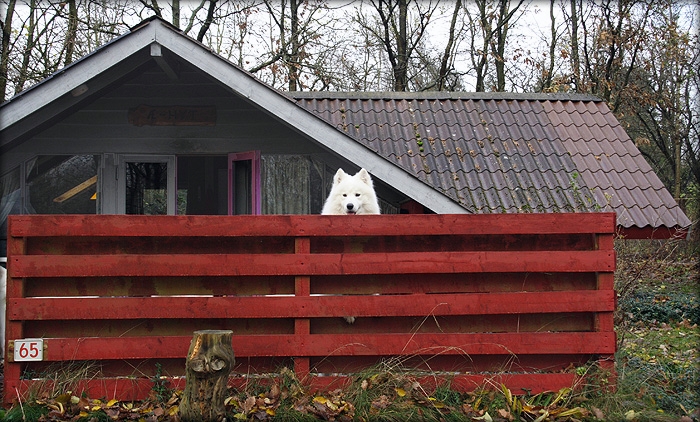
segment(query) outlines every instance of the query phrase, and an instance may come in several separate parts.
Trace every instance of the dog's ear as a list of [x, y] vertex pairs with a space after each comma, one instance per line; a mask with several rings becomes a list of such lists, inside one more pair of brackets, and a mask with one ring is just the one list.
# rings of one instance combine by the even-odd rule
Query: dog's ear
[[370, 186], [372, 186], [373, 185], [372, 180], [370, 175], [367, 171], [366, 169], [362, 168], [358, 173], [359, 176], [361, 181]]
[[339, 184], [346, 176], [349, 176], [341, 169], [343, 168], [339, 168], [336, 173], [333, 179], [333, 183], [335, 184]]

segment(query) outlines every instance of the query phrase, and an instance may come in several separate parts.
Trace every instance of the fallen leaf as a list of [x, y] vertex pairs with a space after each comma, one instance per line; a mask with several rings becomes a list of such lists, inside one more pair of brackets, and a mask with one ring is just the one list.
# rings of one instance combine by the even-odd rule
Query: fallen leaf
[[439, 409], [445, 407], [444, 403], [443, 403], [437, 399], [432, 397], [428, 397], [428, 399], [434, 407]]
[[105, 409], [105, 414], [106, 412], [107, 416], [114, 420], [118, 419], [120, 413], [118, 409]]
[[270, 399], [275, 400], [279, 397], [281, 392], [279, 387], [277, 384], [273, 384], [270, 390], [269, 397]]
[[499, 409], [498, 412], [499, 416], [510, 421], [513, 421], [514, 419], [513, 415], [508, 411], [504, 409]]
[[391, 403], [386, 395], [382, 395], [377, 399], [375, 400], [371, 403], [372, 407], [383, 409], [387, 408]]
[[255, 405], [256, 401], [256, 397], [250, 396], [244, 401], [244, 402], [242, 406], [243, 410], [244, 413], [247, 414], [252, 410]]
[[486, 412], [483, 416], [479, 417], [475, 417], [471, 419], [478, 420], [482, 420], [486, 422], [493, 422], [493, 420], [491, 416], [490, 416], [488, 412]]

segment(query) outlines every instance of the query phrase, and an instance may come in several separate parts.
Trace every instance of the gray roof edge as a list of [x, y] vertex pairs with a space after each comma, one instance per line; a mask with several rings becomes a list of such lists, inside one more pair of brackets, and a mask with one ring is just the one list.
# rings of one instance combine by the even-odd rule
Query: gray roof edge
[[286, 91], [286, 95], [295, 99], [344, 99], [367, 100], [505, 100], [528, 101], [588, 101], [599, 102], [603, 100], [590, 94], [565, 93], [524, 93], [502, 92], [463, 92], [441, 91], [403, 92], [347, 92], [325, 91], [300, 91], [292, 92]]
[[0, 108], [12, 102], [18, 98], [25, 96], [42, 86], [47, 84], [61, 75], [70, 71], [70, 69], [78, 67], [89, 61], [91, 57], [96, 56], [109, 47], [118, 43], [122, 39], [127, 37], [132, 32], [126, 32], [116, 36], [85, 55], [57, 70], [40, 81], [28, 86], [21, 91], [15, 94], [1, 103], [0, 104]]

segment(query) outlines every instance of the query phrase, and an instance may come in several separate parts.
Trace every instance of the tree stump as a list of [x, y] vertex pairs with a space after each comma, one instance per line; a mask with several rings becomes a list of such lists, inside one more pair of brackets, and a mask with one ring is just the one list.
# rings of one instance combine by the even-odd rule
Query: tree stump
[[224, 402], [226, 398], [228, 379], [235, 361], [232, 346], [232, 330], [202, 330], [194, 331], [186, 362], [186, 384], [179, 410], [182, 421], [221, 421], [225, 416], [225, 409]]

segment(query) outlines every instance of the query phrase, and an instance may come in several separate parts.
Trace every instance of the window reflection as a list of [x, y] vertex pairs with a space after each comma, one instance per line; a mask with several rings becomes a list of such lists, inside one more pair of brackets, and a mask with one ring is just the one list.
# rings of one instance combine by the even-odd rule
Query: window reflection
[[92, 155], [73, 155], [71, 156], [39, 156], [27, 164], [27, 172], [26, 183], [28, 194], [27, 212], [41, 214], [97, 214], [97, 175], [99, 163], [99, 158]]
[[167, 215], [167, 180], [168, 176], [167, 167], [167, 163], [161, 162], [126, 162], [126, 178], [125, 182], [126, 188], [126, 214], [153, 215]]

